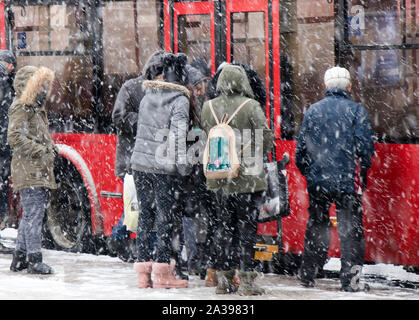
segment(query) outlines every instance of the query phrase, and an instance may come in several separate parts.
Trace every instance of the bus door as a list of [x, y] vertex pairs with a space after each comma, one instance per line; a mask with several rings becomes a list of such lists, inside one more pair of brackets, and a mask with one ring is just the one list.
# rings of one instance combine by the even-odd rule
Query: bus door
[[[175, 53], [180, 52], [184, 53], [189, 57], [190, 61], [200, 58], [205, 60], [207, 64], [211, 66], [211, 72], [215, 73], [215, 33], [214, 10], [214, 1], [192, 1], [190, 2], [178, 2], [174, 3], [173, 12], [173, 50]], [[171, 52], [169, 43], [166, 40], [166, 50]]]
[[[276, 140], [280, 138], [280, 65], [279, 61], [280, 57], [279, 50], [279, 0], [270, 1], [266, 0], [243, 1], [237, 0], [226, 0], [226, 58], [227, 62], [239, 62], [251, 66], [259, 75], [265, 83], [267, 92], [265, 111], [266, 116], [269, 122], [268, 124], [274, 131]], [[278, 160], [283, 157], [276, 149], [273, 155]]]

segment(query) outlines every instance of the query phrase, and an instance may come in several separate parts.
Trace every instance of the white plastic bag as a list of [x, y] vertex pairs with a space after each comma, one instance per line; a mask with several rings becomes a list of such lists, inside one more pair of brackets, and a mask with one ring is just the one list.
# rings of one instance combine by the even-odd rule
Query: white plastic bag
[[125, 214], [123, 223], [127, 228], [127, 230], [133, 232], [137, 232], [138, 221], [139, 211], [139, 207], [135, 185], [134, 180], [132, 175], [126, 174], [124, 178], [123, 189], [123, 194], [124, 214]]

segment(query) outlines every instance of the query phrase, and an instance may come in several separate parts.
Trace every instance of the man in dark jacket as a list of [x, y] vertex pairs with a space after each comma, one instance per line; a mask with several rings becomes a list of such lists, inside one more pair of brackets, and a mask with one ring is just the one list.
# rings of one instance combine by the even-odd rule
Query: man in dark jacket
[[[165, 51], [160, 50], [151, 55], [145, 65], [142, 73], [139, 77], [126, 81], [122, 86], [117, 96], [112, 114], [112, 120], [117, 131], [117, 141], [115, 163], [115, 175], [123, 180], [126, 173], [131, 173], [130, 161], [135, 142], [135, 137], [137, 129], [138, 109], [141, 101], [145, 94], [142, 85], [145, 80], [153, 80], [162, 75], [163, 67], [163, 59]], [[110, 249], [114, 251], [123, 261], [128, 261], [132, 259], [132, 253], [127, 242], [129, 238], [129, 234], [124, 225], [123, 226], [124, 214], [113, 231], [110, 243]]]
[[[14, 54], [7, 50], [1, 50], [0, 53], [0, 127], [0, 223], [5, 221], [8, 201], [8, 193], [11, 158], [11, 152], [7, 140], [8, 114], [10, 105], [12, 104], [14, 96], [13, 82], [14, 76], [14, 70], [16, 66], [16, 60]], [[0, 242], [0, 253], [4, 253], [8, 254], [13, 252], [13, 250], [4, 246]]]
[[351, 88], [350, 75], [347, 69], [335, 67], [326, 71], [324, 79], [326, 87], [326, 97], [308, 108], [304, 118], [298, 139], [295, 159], [298, 169], [306, 177], [309, 200], [309, 218], [307, 224], [303, 257], [299, 277], [304, 286], [313, 286], [317, 270], [323, 266], [327, 257], [330, 236], [329, 231], [329, 207], [335, 202], [341, 247], [341, 267], [340, 276], [343, 291], [358, 291], [362, 289], [358, 282], [359, 278], [359, 273], [363, 264], [365, 249], [365, 242], [362, 221], [362, 192], [366, 187], [366, 177], [375, 150], [374, 145], [372, 126], [367, 111], [359, 104], [351, 101], [349, 95]]

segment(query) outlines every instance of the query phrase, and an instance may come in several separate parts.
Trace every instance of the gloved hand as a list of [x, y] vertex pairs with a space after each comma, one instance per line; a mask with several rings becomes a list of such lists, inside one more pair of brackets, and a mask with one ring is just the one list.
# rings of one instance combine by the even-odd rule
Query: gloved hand
[[361, 168], [361, 170], [360, 174], [361, 180], [362, 190], [365, 190], [367, 187], [367, 169], [363, 168]]

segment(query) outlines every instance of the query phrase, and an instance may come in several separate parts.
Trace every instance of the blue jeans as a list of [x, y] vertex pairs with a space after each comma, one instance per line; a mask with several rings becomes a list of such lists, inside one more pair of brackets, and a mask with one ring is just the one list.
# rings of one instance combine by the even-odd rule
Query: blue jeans
[[16, 246], [16, 250], [24, 252], [28, 254], [37, 253], [41, 251], [42, 224], [49, 193], [49, 189], [37, 187], [39, 188], [27, 188], [20, 190], [20, 195], [22, 203], [23, 213], [22, 218], [19, 224]]

